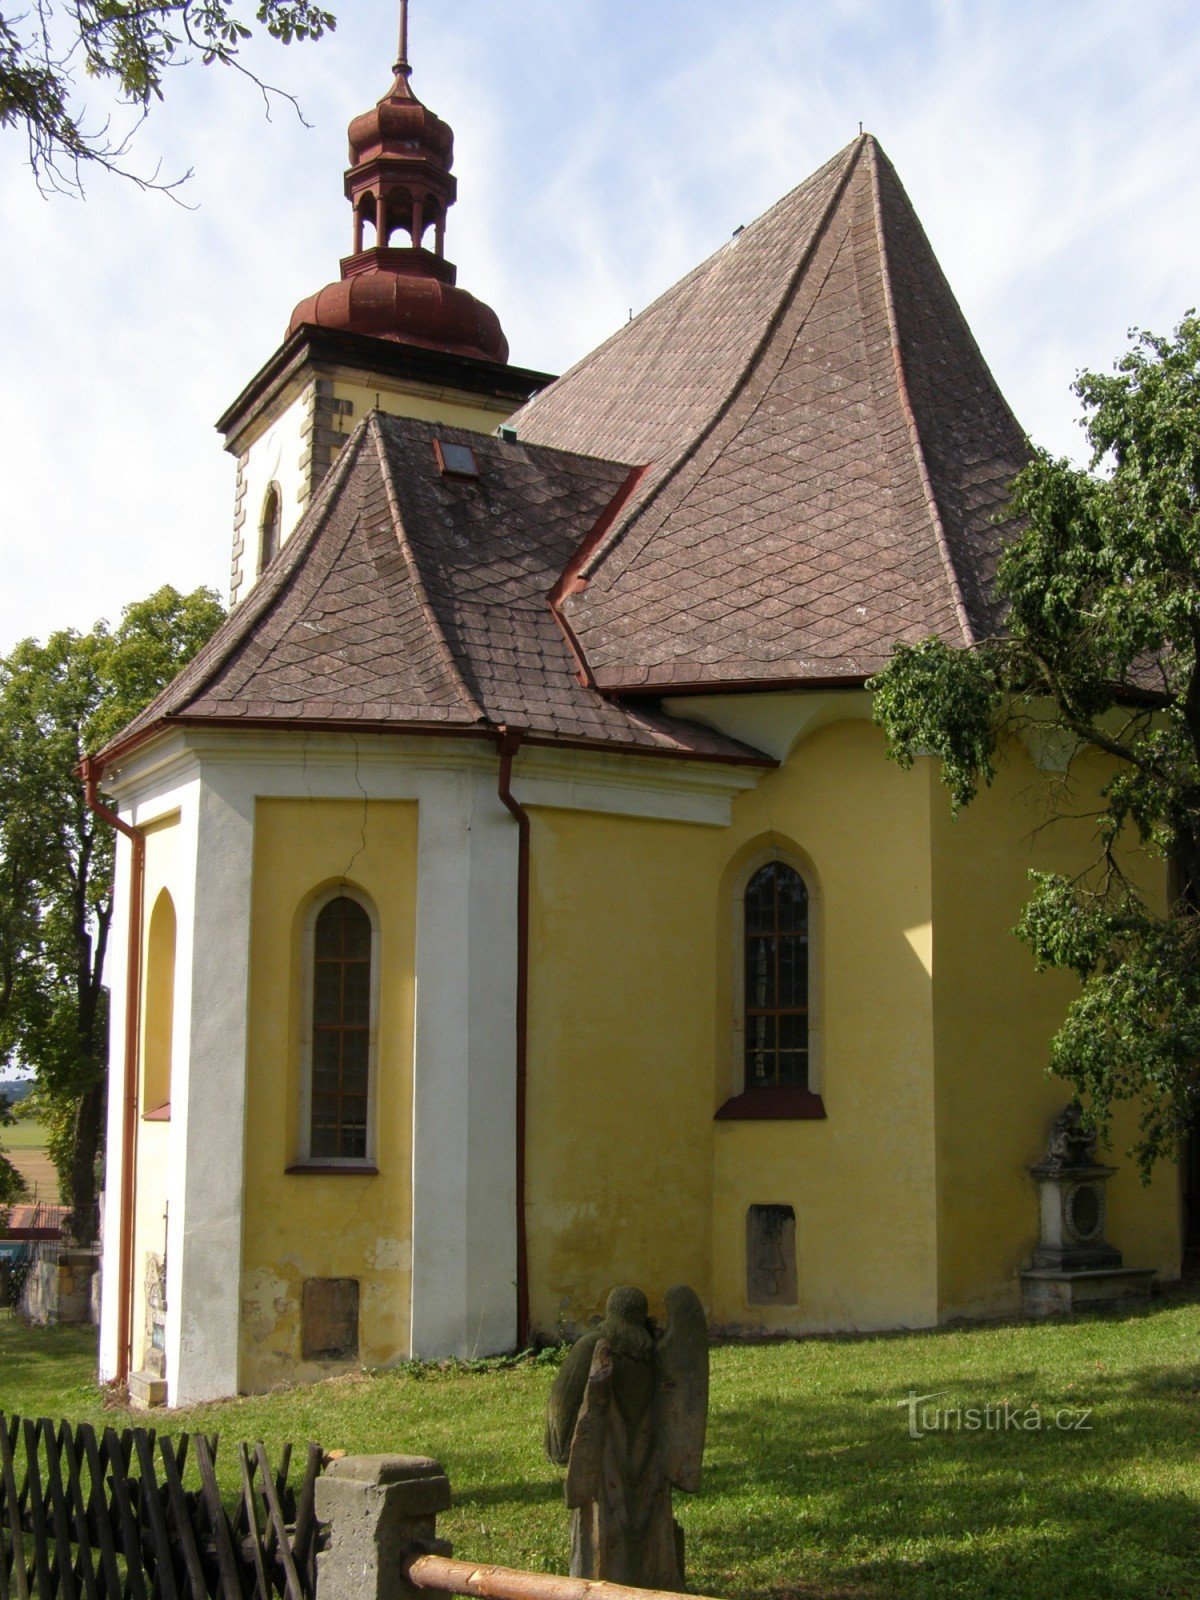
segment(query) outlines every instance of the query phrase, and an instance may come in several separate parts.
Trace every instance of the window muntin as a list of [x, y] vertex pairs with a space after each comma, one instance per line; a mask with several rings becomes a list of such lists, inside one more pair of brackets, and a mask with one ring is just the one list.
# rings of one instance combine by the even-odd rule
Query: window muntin
[[327, 900], [317, 914], [313, 929], [312, 997], [308, 1156], [315, 1160], [367, 1160], [369, 1153], [369, 1129], [374, 935], [370, 915], [358, 901], [344, 894]]
[[807, 1088], [809, 1081], [809, 894], [802, 876], [787, 864], [777, 860], [760, 867], [749, 880], [744, 895], [744, 1089]]

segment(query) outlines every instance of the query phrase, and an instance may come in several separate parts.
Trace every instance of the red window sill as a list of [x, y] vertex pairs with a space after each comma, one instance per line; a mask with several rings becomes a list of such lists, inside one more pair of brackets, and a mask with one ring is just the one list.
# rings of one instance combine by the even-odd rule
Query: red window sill
[[353, 1163], [335, 1163], [299, 1163], [285, 1168], [285, 1175], [328, 1176], [326, 1175], [372, 1177], [379, 1175], [379, 1168], [373, 1164]]
[[169, 1122], [171, 1118], [171, 1106], [169, 1102], [161, 1106], [144, 1112], [141, 1119], [146, 1122]]
[[750, 1089], [730, 1098], [715, 1113], [715, 1120], [824, 1120], [827, 1115], [821, 1096], [805, 1088], [781, 1088]]

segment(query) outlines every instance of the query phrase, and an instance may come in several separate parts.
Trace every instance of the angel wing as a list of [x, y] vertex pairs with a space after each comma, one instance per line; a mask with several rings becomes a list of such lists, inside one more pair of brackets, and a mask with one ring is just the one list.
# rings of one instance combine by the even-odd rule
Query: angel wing
[[685, 1492], [695, 1492], [699, 1487], [707, 1421], [709, 1373], [709, 1343], [706, 1317], [699, 1298], [691, 1288], [681, 1284], [666, 1291], [667, 1326], [656, 1347], [656, 1433], [660, 1443], [663, 1472], [671, 1483]]
[[560, 1466], [567, 1466], [575, 1426], [585, 1393], [594, 1348], [600, 1336], [596, 1330], [582, 1336], [572, 1347], [557, 1374], [548, 1399], [545, 1435], [545, 1449], [550, 1462]]

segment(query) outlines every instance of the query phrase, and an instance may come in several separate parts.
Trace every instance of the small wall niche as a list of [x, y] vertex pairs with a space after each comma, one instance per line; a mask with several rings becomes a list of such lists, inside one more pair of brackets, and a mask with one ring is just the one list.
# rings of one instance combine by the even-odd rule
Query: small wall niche
[[798, 1297], [795, 1231], [795, 1213], [792, 1206], [779, 1204], [758, 1204], [749, 1206], [746, 1222], [746, 1292], [748, 1305], [796, 1306]]
[[359, 1352], [359, 1280], [351, 1278], [311, 1278], [304, 1281], [302, 1292], [301, 1322], [302, 1360], [357, 1360]]

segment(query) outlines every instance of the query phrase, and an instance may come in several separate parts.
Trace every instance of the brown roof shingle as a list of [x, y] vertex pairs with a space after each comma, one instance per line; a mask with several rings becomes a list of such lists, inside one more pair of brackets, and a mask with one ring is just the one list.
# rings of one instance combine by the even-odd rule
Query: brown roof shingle
[[600, 688], [611, 693], [747, 683], [860, 678], [883, 665], [894, 642], [933, 634], [962, 644], [994, 624], [989, 595], [1008, 484], [1029, 453], [1024, 436], [991, 377], [898, 179], [874, 138], [863, 136], [513, 418], [522, 438], [572, 449], [602, 439], [607, 452], [651, 465], [637, 496], [582, 567], [583, 586], [562, 604]]
[[[699, 725], [611, 703], [583, 681], [547, 597], [562, 567], [626, 481], [624, 465], [507, 442], [435, 424], [372, 413], [353, 434], [317, 501], [248, 597], [183, 673], [99, 758], [104, 761], [161, 726], [201, 723], [486, 732], [510, 725], [533, 738], [739, 762], [765, 760], [760, 753]], [[480, 464], [477, 480], [442, 475], [434, 451], [434, 438], [469, 445]]]
[[[858, 139], [515, 416], [518, 443], [375, 413], [356, 431], [305, 519], [249, 596], [205, 650], [115, 745], [175, 721], [489, 732], [508, 725], [539, 739], [726, 760], [763, 759], [730, 739], [659, 712], [640, 697], [678, 689], [860, 680], [885, 663], [894, 642], [930, 635], [967, 644], [995, 626], [991, 590], [1009, 481], [1028, 456], [1027, 442], [992, 379], [890, 162], [870, 135]], [[441, 474], [433, 438], [470, 444], [481, 465], [477, 480]]]

